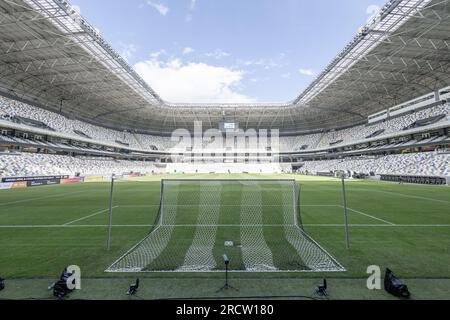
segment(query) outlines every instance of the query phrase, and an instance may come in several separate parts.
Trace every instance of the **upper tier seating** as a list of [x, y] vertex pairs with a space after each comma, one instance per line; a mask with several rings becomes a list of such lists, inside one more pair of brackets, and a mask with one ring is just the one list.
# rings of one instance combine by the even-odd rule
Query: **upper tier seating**
[[301, 171], [315, 174], [319, 172], [328, 172], [341, 170], [359, 173], [363, 173], [369, 175], [372, 173], [377, 175], [386, 174], [420, 175], [427, 176], [450, 176], [450, 154], [438, 154], [434, 152], [429, 152], [425, 153], [417, 153], [398, 155], [390, 155], [376, 158], [366, 157], [355, 157], [353, 158], [306, 162]]
[[[163, 137], [125, 132], [108, 129], [76, 120], [69, 119], [61, 115], [6, 98], [0, 97], [0, 118], [10, 121], [14, 119], [28, 119], [28, 123], [22, 123], [85, 138], [91, 138], [98, 141], [116, 144], [142, 150], [156, 150], [165, 151], [175, 147], [178, 141], [172, 141], [170, 137]], [[372, 125], [362, 125], [342, 130], [298, 136], [280, 137], [280, 151], [284, 152], [315, 149], [320, 148], [328, 148], [333, 145], [361, 140], [383, 134], [398, 132], [415, 124], [428, 123], [427, 119], [435, 119], [439, 122], [450, 117], [450, 103], [447, 103]], [[207, 148], [210, 142], [205, 142], [203, 146]]]
[[371, 125], [363, 125], [337, 131], [327, 133], [319, 143], [318, 148], [324, 148], [329, 147], [330, 143], [340, 140], [347, 143], [348, 142], [356, 141], [365, 139], [378, 131], [384, 130], [383, 134], [398, 132], [410, 126], [414, 123], [421, 120], [446, 115], [439, 120], [443, 120], [450, 116], [450, 103], [447, 103], [402, 116], [389, 120]]

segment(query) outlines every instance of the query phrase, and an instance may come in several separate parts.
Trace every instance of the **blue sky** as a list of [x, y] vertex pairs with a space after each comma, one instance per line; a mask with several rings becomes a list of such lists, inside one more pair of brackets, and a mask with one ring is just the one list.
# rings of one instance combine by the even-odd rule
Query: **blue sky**
[[314, 80], [315, 76], [337, 55], [374, 13], [376, 9], [385, 4], [385, 0], [93, 0], [72, 0], [71, 2], [92, 25], [100, 30], [102, 35], [164, 99], [170, 102], [189, 102], [194, 103], [217, 102], [286, 102], [293, 99]]

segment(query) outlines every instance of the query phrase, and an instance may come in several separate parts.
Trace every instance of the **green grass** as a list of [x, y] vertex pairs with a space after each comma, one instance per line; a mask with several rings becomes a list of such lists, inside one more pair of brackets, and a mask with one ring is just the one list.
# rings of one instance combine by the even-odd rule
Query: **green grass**
[[[322, 254], [321, 261], [326, 263], [329, 258], [319, 247], [306, 239], [299, 228], [295, 229], [293, 225], [295, 220], [294, 185], [292, 180], [288, 181], [249, 181], [245, 183], [241, 181], [185, 181], [181, 183], [165, 182], [162, 220], [162, 226], [156, 229], [153, 234], [121, 261], [113, 265], [109, 270], [142, 268], [146, 271], [204, 270], [217, 271], [224, 270], [222, 254], [234, 256], [229, 268], [233, 271], [263, 270], [305, 271], [318, 270], [317, 262], [308, 257]], [[309, 255], [302, 254], [293, 245], [286, 236], [287, 231], [296, 240], [311, 245], [307, 248]], [[232, 241], [236, 248], [228, 248], [224, 246], [225, 241]], [[335, 263], [329, 263], [330, 268], [343, 269]], [[220, 255], [211, 255], [219, 250], [223, 253]], [[149, 256], [148, 253], [154, 253], [158, 256]], [[224, 229], [217, 233], [218, 228]], [[158, 248], [164, 249], [161, 253]], [[146, 252], [142, 255], [136, 253]]]
[[[414, 298], [450, 299], [450, 234], [450, 187], [410, 185], [368, 181], [347, 181], [351, 249], [345, 250], [344, 238], [342, 199], [339, 181], [321, 178], [297, 177], [302, 187], [301, 200], [301, 218], [307, 232], [346, 268], [348, 272], [328, 274], [283, 273], [271, 274], [233, 273], [233, 285], [240, 289], [239, 293], [225, 293], [225, 296], [235, 294], [239, 296], [292, 296], [311, 295], [312, 286], [325, 276], [331, 280], [331, 299], [387, 299], [391, 297], [381, 291], [368, 291], [365, 285], [366, 270], [369, 265], [392, 268], [409, 285]], [[94, 183], [30, 188], [30, 189], [0, 191], [0, 276], [8, 279], [6, 290], [0, 292], [0, 298], [41, 298], [50, 297], [45, 287], [68, 265], [77, 264], [82, 268], [83, 290], [75, 294], [73, 298], [118, 299], [124, 298], [123, 291], [136, 275], [124, 274], [107, 274], [103, 271], [114, 261], [146, 236], [157, 218], [160, 196], [160, 176], [133, 182], [117, 182], [114, 198], [114, 225], [111, 251], [106, 252], [109, 188], [109, 183]], [[215, 291], [220, 287], [222, 275], [218, 274], [146, 274], [141, 277], [148, 287], [140, 294], [146, 298], [220, 297]], [[283, 242], [274, 241], [269, 244], [279, 259], [289, 263], [290, 252]], [[232, 237], [239, 240], [239, 231], [219, 227], [215, 242], [220, 243]], [[173, 246], [188, 246], [195, 228], [184, 228], [185, 241], [174, 241]], [[238, 269], [244, 268], [240, 251], [234, 248], [228, 252]], [[237, 219], [221, 213], [220, 224], [235, 224]], [[196, 220], [194, 212], [176, 222], [188, 224]], [[169, 251], [167, 255], [175, 266], [183, 257], [171, 256]], [[219, 261], [223, 250], [216, 246], [213, 254]], [[275, 238], [275, 230], [266, 229], [264, 236]], [[258, 178], [258, 175], [235, 175], [234, 178]], [[233, 193], [223, 196], [222, 201], [233, 201]], [[197, 175], [196, 178], [210, 178], [219, 176]], [[199, 199], [183, 199], [189, 203]], [[281, 178], [278, 176], [264, 176], [264, 178]], [[271, 198], [264, 195], [263, 202]], [[191, 176], [178, 176], [185, 179]]]

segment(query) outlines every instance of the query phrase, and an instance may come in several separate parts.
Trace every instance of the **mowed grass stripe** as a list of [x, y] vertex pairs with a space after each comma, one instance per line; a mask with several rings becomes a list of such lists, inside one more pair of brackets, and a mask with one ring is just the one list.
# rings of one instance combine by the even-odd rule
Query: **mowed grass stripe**
[[[450, 214], [446, 215], [442, 213], [450, 212], [450, 203], [446, 203], [441, 201], [429, 201], [416, 197], [401, 197], [395, 192], [387, 192], [379, 193], [376, 189], [366, 187], [358, 189], [348, 189], [348, 206], [353, 209], [369, 214], [377, 218], [385, 220], [395, 224], [450, 224]], [[450, 192], [447, 187], [447, 192], [450, 199]], [[404, 185], [396, 185], [400, 188]], [[437, 193], [441, 189], [436, 189]]]
[[[81, 185], [73, 185], [73, 192], [66, 186], [61, 186], [59, 190], [58, 186], [44, 187], [35, 187], [32, 191], [34, 195], [38, 195], [37, 190], [43, 197], [34, 197], [30, 198], [26, 197], [26, 201], [0, 207], [0, 224], [10, 225], [14, 224], [19, 225], [23, 224], [28, 225], [36, 224], [43, 225], [59, 225], [85, 216], [90, 213], [106, 208], [108, 204], [108, 200], [109, 196], [106, 188], [92, 188], [88, 185], [87, 189], [83, 191], [79, 189]], [[46, 197], [50, 191], [53, 198]], [[9, 192], [5, 194], [1, 193], [3, 197], [10, 194]]]
[[358, 182], [348, 181], [347, 184], [349, 188], [353, 188], [368, 192], [373, 191], [386, 194], [396, 194], [397, 196], [406, 198], [410, 197], [430, 201], [442, 201], [450, 204], [450, 200], [448, 196], [449, 191], [447, 186], [419, 185], [421, 184], [402, 184], [379, 181], [364, 181]]
[[[200, 188], [199, 211], [197, 226], [192, 244], [187, 253], [185, 259], [182, 269], [192, 269], [199, 268], [203, 270], [211, 270], [215, 269], [217, 265], [213, 253], [217, 231], [217, 226], [220, 213], [221, 191], [221, 183], [207, 182], [200, 182]], [[205, 225], [213, 225], [211, 226], [205, 227]]]
[[[174, 227], [170, 240], [166, 247], [159, 256], [144, 269], [158, 271], [176, 270], [184, 264], [185, 258], [188, 250], [192, 245], [197, 227], [189, 227]], [[199, 207], [200, 200], [199, 196], [200, 190], [200, 184], [197, 182], [184, 182], [179, 184], [178, 191], [177, 205], [182, 204], [190, 204], [189, 207], [178, 206], [176, 211], [175, 222], [177, 225], [190, 224], [196, 224], [200, 212]], [[169, 188], [164, 192], [170, 192]]]
[[42, 199], [46, 197], [51, 197], [68, 193], [82, 192], [86, 192], [89, 190], [97, 190], [102, 188], [102, 185], [75, 184], [72, 185], [55, 185], [16, 189], [0, 190], [0, 204], [6, 205], [15, 204], [25, 203], [33, 200]]
[[154, 182], [137, 182], [131, 181], [129, 182], [125, 182], [115, 185], [115, 189], [113, 201], [114, 205], [125, 206], [148, 205], [159, 205], [160, 199], [160, 183]]
[[[277, 223], [281, 225], [278, 227], [271, 227], [265, 226], [263, 229], [264, 238], [272, 253], [274, 265], [278, 270], [307, 270], [308, 268], [294, 247], [286, 240], [285, 227], [283, 227], [285, 210], [294, 214], [293, 201], [290, 208], [284, 208], [283, 192], [292, 192], [292, 188], [286, 188], [283, 183], [278, 183], [272, 188], [263, 188], [262, 191], [263, 217], [264, 224]], [[275, 210], [271, 207], [265, 205], [270, 205], [275, 203], [277, 206]], [[292, 195], [288, 198], [292, 199]], [[289, 220], [293, 221], [293, 217]]]
[[[241, 203], [240, 218], [242, 226], [241, 229], [241, 237], [243, 260], [247, 270], [254, 271], [261, 271], [275, 268], [274, 264], [272, 251], [268, 245], [264, 236], [264, 228], [262, 225], [264, 222], [263, 193], [262, 186], [257, 183], [251, 182], [252, 183], [244, 182], [241, 194]], [[255, 204], [258, 206], [248, 207], [247, 204]], [[251, 225], [255, 223], [255, 227], [246, 227], [246, 225]]]
[[[338, 207], [316, 207], [316, 205], [342, 205], [339, 183], [331, 179], [296, 176], [303, 186], [302, 195], [302, 216], [308, 233], [329, 251], [349, 271], [342, 276], [366, 276], [367, 266], [373, 264], [400, 270], [403, 276], [415, 277], [430, 276], [449, 276], [450, 255], [444, 249], [450, 245], [450, 235], [448, 228], [450, 221], [449, 207], [444, 203], [396, 196], [395, 192], [444, 200], [449, 199], [450, 189], [446, 187], [402, 185], [369, 181], [365, 182], [347, 182], [347, 194], [352, 208], [394, 222], [397, 226], [383, 225], [367, 217], [350, 213], [350, 222], [355, 224], [361, 219], [361, 224], [352, 226], [350, 235], [351, 251], [345, 251], [343, 225], [343, 210]], [[21, 276], [31, 277], [48, 276], [53, 277], [69, 264], [79, 264], [85, 276], [104, 276], [104, 269], [144, 237], [151, 228], [118, 228], [113, 231], [113, 248], [109, 254], [104, 249], [107, 232], [106, 223], [101, 221], [103, 226], [79, 226], [65, 227], [63, 231], [42, 229], [5, 229], [0, 232], [0, 257], [0, 268], [5, 278]], [[38, 225], [68, 221], [74, 218], [74, 213], [85, 214], [93, 211], [83, 209], [84, 200], [95, 197], [107, 199], [109, 195], [109, 184], [86, 184], [31, 188], [22, 190], [0, 191], [0, 200], [5, 202], [80, 190], [88, 190], [78, 195], [77, 211], [72, 211], [73, 202], [66, 204], [66, 198], [61, 198], [59, 207], [51, 206], [56, 199], [50, 199], [38, 214], [25, 203], [0, 208], [0, 225], [19, 225], [28, 222]], [[116, 187], [115, 205], [142, 205], [159, 203], [160, 175], [148, 184], [134, 183], [123, 192], [121, 187]], [[222, 253], [241, 252], [239, 247], [228, 249], [223, 246], [224, 240], [233, 240], [240, 244], [239, 215], [233, 214], [227, 218], [237, 227], [219, 227], [217, 239], [222, 237], [218, 234], [223, 233], [222, 241], [216, 240], [215, 255], [218, 265], [223, 267]], [[115, 215], [114, 222], [119, 223], [120, 216], [124, 225], [138, 225], [136, 217], [124, 211]], [[373, 193], [359, 189], [376, 189], [386, 191], [393, 191], [391, 195], [386, 193]], [[231, 265], [235, 267], [240, 262], [238, 254], [232, 257]], [[222, 178], [238, 176], [207, 175], [206, 178]], [[230, 194], [228, 204], [240, 204]], [[222, 212], [228, 210], [232, 214], [236, 208], [221, 208]], [[374, 209], [374, 203], [378, 204], [382, 210]], [[6, 212], [10, 218], [8, 222], [4, 219]], [[253, 175], [258, 178], [271, 176]], [[245, 179], [251, 176], [241, 175]], [[100, 208], [105, 207], [103, 201]]]
[[[215, 246], [213, 250], [213, 254], [215, 258], [217, 267], [220, 271], [224, 269], [224, 264], [223, 255], [226, 254], [230, 259], [230, 268], [233, 270], [245, 270], [245, 266], [243, 262], [241, 246], [241, 230], [239, 226], [239, 215], [237, 211], [240, 207], [232, 207], [229, 205], [236, 202], [236, 195], [240, 194], [242, 190], [240, 183], [234, 182], [229, 182], [223, 186], [221, 195], [220, 208], [219, 225], [236, 225], [237, 227], [230, 228], [230, 227], [219, 227], [216, 235]], [[233, 241], [234, 245], [233, 247], [225, 247], [225, 241]]]

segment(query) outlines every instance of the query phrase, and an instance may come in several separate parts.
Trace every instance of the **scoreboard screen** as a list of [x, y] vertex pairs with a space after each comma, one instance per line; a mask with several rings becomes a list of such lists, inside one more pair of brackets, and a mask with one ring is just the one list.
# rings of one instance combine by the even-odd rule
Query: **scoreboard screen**
[[236, 130], [236, 124], [234, 123], [224, 123], [224, 129], [227, 130]]
[[235, 122], [225, 121], [221, 122], [220, 121], [219, 128], [222, 132], [235, 132], [239, 130], [239, 124]]

